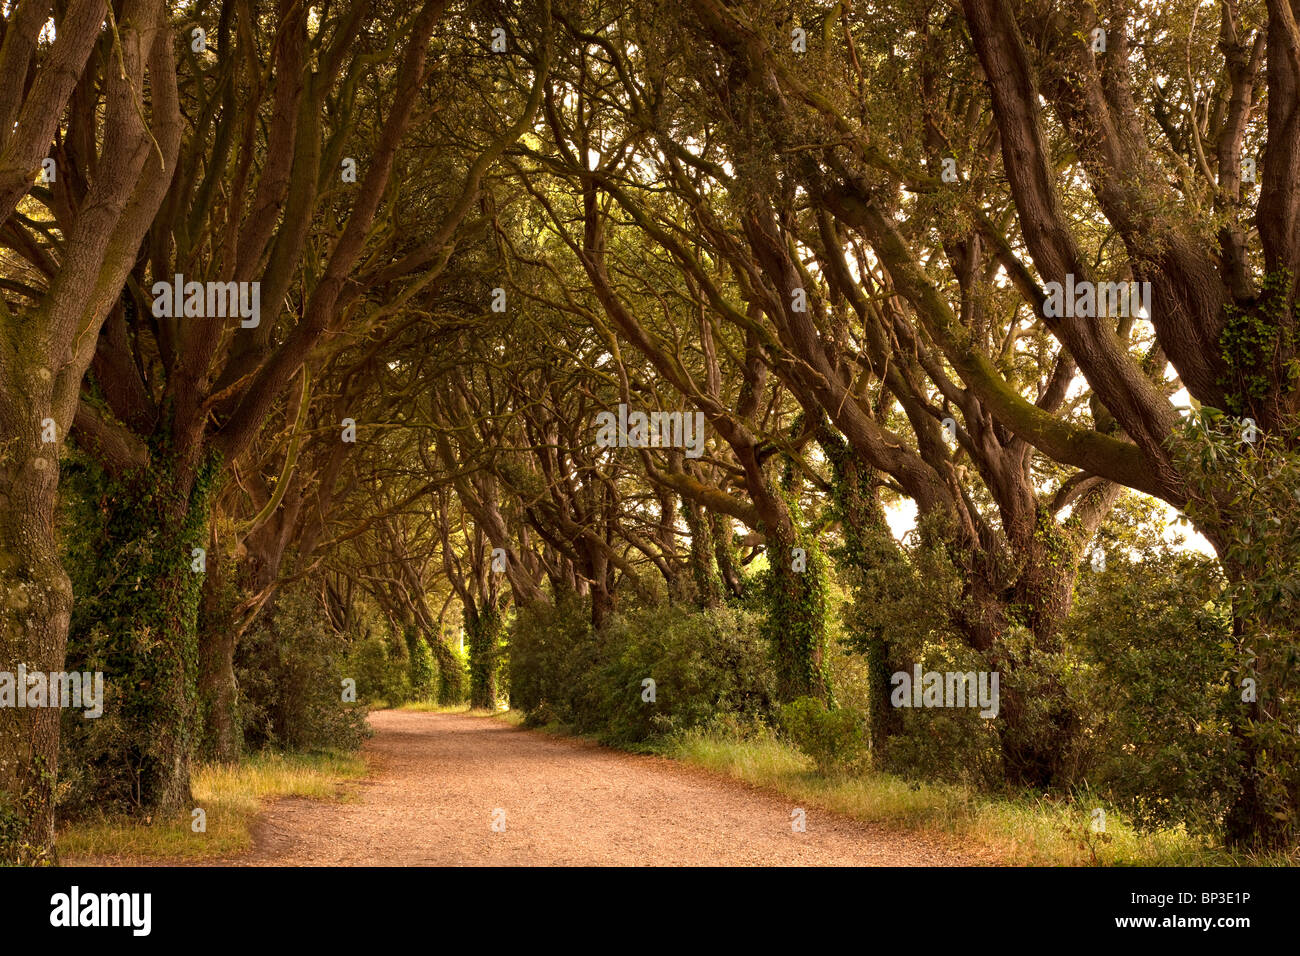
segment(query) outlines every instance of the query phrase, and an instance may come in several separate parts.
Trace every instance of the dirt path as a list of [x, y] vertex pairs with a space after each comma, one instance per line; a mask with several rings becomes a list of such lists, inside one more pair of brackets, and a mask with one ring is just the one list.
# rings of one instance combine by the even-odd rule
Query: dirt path
[[[242, 865], [956, 865], [986, 862], [957, 856], [950, 846], [810, 808], [804, 833], [791, 832], [792, 800], [663, 759], [627, 754], [586, 743], [518, 729], [498, 720], [464, 715], [387, 711], [370, 715], [376, 734], [369, 743], [374, 773], [358, 786], [360, 799], [346, 804], [290, 799], [277, 802], [257, 823], [253, 853], [224, 863]], [[505, 810], [505, 831], [493, 832], [493, 814]]]

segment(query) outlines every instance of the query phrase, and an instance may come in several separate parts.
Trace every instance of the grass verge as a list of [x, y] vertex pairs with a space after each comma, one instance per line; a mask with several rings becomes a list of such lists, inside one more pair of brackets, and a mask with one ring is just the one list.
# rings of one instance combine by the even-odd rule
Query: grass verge
[[[690, 731], [665, 740], [656, 749], [661, 754], [761, 787], [773, 789], [807, 806], [817, 807], [860, 819], [911, 830], [941, 831], [984, 850], [1006, 865], [1211, 866], [1295, 865], [1300, 861], [1293, 855], [1236, 854], [1194, 837], [1180, 828], [1147, 833], [1135, 831], [1122, 814], [1098, 801], [1054, 799], [1036, 795], [1009, 796], [981, 793], [965, 786], [911, 781], [881, 772], [829, 778], [812, 770], [810, 759], [774, 735], [744, 738]], [[1105, 811], [1103, 833], [1093, 832], [1093, 812], [1098, 806]]]
[[367, 764], [360, 754], [333, 752], [287, 754], [267, 753], [251, 756], [234, 765], [200, 765], [191, 782], [195, 808], [206, 811], [206, 832], [193, 832], [193, 815], [147, 824], [135, 820], [105, 819], [77, 821], [63, 828], [56, 839], [60, 858], [66, 865], [106, 858], [119, 863], [154, 863], [160, 861], [190, 861], [219, 858], [244, 852], [251, 846], [251, 825], [265, 801], [285, 797], [303, 797], [317, 799], [346, 799], [340, 792], [340, 783], [365, 776]]

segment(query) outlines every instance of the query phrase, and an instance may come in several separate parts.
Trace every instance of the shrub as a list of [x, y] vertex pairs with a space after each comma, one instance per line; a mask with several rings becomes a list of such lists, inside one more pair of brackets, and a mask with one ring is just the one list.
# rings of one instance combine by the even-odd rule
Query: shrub
[[436, 637], [430, 649], [434, 657], [437, 670], [437, 695], [438, 703], [444, 706], [453, 706], [467, 701], [469, 675], [468, 656], [465, 650], [452, 641], [447, 634]]
[[105, 806], [115, 808], [130, 807], [135, 803], [138, 790], [132, 767], [119, 758], [124, 748], [130, 747], [131, 735], [122, 717], [122, 689], [117, 681], [111, 680], [112, 643], [104, 627], [94, 624], [78, 634], [75, 644], [70, 640], [65, 670], [105, 673], [103, 712], [97, 719], [84, 719], [80, 710], [66, 709], [61, 715], [59, 778], [56, 800], [57, 810], [61, 817], [76, 817], [96, 812]]
[[800, 697], [782, 707], [780, 712], [781, 726], [787, 736], [800, 751], [813, 759], [819, 773], [830, 775], [842, 774], [859, 766], [866, 755], [866, 734], [862, 718], [856, 711], [846, 708], [828, 709], [821, 700], [811, 697]]
[[1138, 828], [1153, 829], [1179, 823], [1198, 833], [1216, 833], [1233, 795], [1233, 772], [1237, 758], [1226, 710], [1241, 698], [1227, 680], [1233, 663], [1230, 618], [1222, 602], [1222, 584], [1214, 585], [1217, 569], [1210, 558], [1163, 551], [1138, 562], [1114, 560], [1103, 574], [1084, 572], [1067, 632], [1084, 661], [1094, 705], [1088, 730], [1090, 783], [1129, 815]]
[[896, 546], [887, 527], [873, 530], [861, 539], [858, 557], [840, 550], [838, 572], [852, 598], [844, 606], [845, 637], [842, 643], [862, 659], [856, 673], [848, 672], [858, 683], [837, 683], [837, 695], [875, 717], [875, 726], [882, 738], [870, 742], [876, 768], [915, 778], [984, 785], [1002, 778], [997, 721], [982, 719], [974, 708], [895, 708], [892, 703], [892, 674], [921, 665], [923, 671], [986, 671], [992, 669], [983, 656], [969, 647], [954, 627], [962, 595], [962, 575], [945, 546], [950, 532], [937, 516], [922, 517], [905, 544]]
[[525, 712], [526, 722], [533, 726], [555, 720], [572, 724], [574, 690], [583, 673], [594, 665], [594, 645], [589, 622], [589, 602], [574, 595], [566, 595], [553, 604], [540, 604], [520, 610], [510, 628], [506, 675], [511, 705]]
[[[889, 748], [883, 768], [907, 778], [991, 787], [1000, 786], [1004, 779], [1001, 756], [1001, 735], [1006, 729], [1001, 718], [985, 719], [975, 707], [900, 707], [896, 709], [901, 731], [889, 739]], [[909, 654], [905, 659], [921, 666], [922, 672], [964, 673], [994, 670], [985, 657], [952, 635], [936, 633], [929, 642]], [[1022, 681], [1038, 670], [1026, 667], [1020, 676]], [[1038, 656], [1033, 662], [1033, 668], [1045, 667], [1047, 662]]]
[[[761, 718], [771, 710], [773, 676], [769, 657], [759, 634], [758, 616], [725, 606], [701, 611], [679, 605], [661, 605], [616, 616], [603, 638], [606, 663], [597, 671], [595, 708], [588, 725], [611, 743], [631, 743], [701, 725], [720, 714], [749, 719]], [[655, 701], [646, 701], [645, 679], [654, 680]]]
[[378, 632], [370, 631], [361, 639], [355, 642], [348, 656], [349, 676], [355, 677], [358, 699], [373, 704], [380, 703], [390, 706], [398, 706], [411, 700], [412, 692], [409, 662], [404, 641], [383, 631]]
[[236, 673], [239, 690], [238, 711], [243, 721], [245, 744], [253, 750], [272, 745], [297, 750], [336, 748], [356, 749], [367, 733], [365, 708], [342, 701], [342, 680], [349, 675], [346, 638], [330, 628], [315, 598], [305, 588], [283, 592], [270, 610], [250, 628], [236, 651]]
[[[758, 616], [741, 609], [725, 607], [701, 611], [687, 606], [662, 604], [626, 610], [616, 615], [599, 635], [590, 629], [585, 601], [571, 598], [554, 605], [527, 609], [518, 615], [511, 629], [509, 667], [512, 705], [524, 710], [529, 724], [557, 721], [611, 743], [631, 744], [701, 724], [722, 714], [741, 719], [760, 719], [771, 710], [771, 668], [758, 631]], [[647, 677], [654, 681], [655, 701], [645, 700]]]
[[409, 676], [412, 699], [421, 702], [433, 700], [438, 693], [438, 669], [431, 648], [423, 636], [418, 633], [414, 627], [408, 627], [404, 634], [407, 645], [410, 672]]

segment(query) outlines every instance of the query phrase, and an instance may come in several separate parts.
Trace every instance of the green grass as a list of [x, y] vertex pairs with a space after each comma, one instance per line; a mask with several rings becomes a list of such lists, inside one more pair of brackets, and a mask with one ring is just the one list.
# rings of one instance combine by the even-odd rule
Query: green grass
[[251, 845], [251, 825], [266, 801], [283, 797], [302, 797], [318, 799], [345, 799], [339, 784], [366, 775], [366, 763], [360, 755], [331, 752], [308, 754], [258, 754], [233, 765], [205, 765], [198, 768], [191, 783], [195, 807], [206, 811], [206, 833], [193, 833], [191, 813], [173, 820], [160, 820], [149, 825], [133, 820], [104, 819], [80, 821], [67, 826], [58, 834], [57, 847], [63, 864], [99, 859], [122, 863], [147, 863], [165, 860], [192, 860], [218, 858], [246, 851]]
[[481, 717], [496, 717], [516, 725], [521, 724], [524, 718], [522, 713], [514, 710], [499, 710], [495, 711], [485, 708], [472, 708], [466, 703], [451, 705], [443, 705], [431, 702], [409, 702], [394, 709], [403, 711], [462, 714]]
[[828, 777], [814, 772], [809, 759], [776, 737], [735, 738], [696, 732], [668, 739], [658, 747], [661, 754], [761, 787], [773, 789], [804, 804], [903, 829], [939, 831], [958, 838], [960, 842], [982, 848], [981, 858], [1011, 865], [1109, 865], [1188, 866], [1296, 865], [1295, 856], [1234, 854], [1197, 839], [1180, 829], [1146, 833], [1136, 832], [1118, 811], [1107, 809], [1105, 842], [1090, 830], [1091, 805], [1033, 796], [999, 797], [956, 785], [911, 782], [888, 774], [872, 772], [854, 776]]
[[[469, 704], [445, 705], [424, 701], [410, 702], [400, 705], [395, 708], [388, 704], [384, 703], [372, 706], [372, 710], [383, 709], [395, 709], [405, 711], [443, 713], [466, 713], [470, 712]], [[483, 710], [482, 714], [487, 715], [489, 711]]]

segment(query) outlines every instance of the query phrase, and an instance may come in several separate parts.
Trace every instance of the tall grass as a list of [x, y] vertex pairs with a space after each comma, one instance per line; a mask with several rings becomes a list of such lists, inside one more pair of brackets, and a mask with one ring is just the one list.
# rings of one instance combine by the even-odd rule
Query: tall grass
[[[877, 772], [831, 778], [814, 771], [811, 760], [774, 735], [736, 735], [694, 730], [663, 740], [657, 749], [663, 755], [757, 786], [772, 789], [802, 803], [866, 821], [917, 831], [940, 831], [971, 850], [971, 861], [1014, 865], [1115, 865], [1178, 866], [1297, 865], [1300, 855], [1238, 855], [1195, 838], [1179, 828], [1143, 834], [1134, 830], [1119, 812], [1085, 797], [1068, 800], [1029, 795], [991, 795], [958, 785], [916, 782]], [[1092, 832], [1092, 809], [1100, 804], [1105, 811], [1105, 835]]]
[[195, 808], [206, 811], [206, 832], [193, 832], [193, 816], [189, 811], [179, 818], [146, 822], [108, 818], [74, 822], [62, 830], [56, 839], [61, 862], [68, 864], [108, 862], [116, 864], [145, 864], [163, 861], [189, 861], [225, 857], [246, 851], [252, 845], [251, 826], [266, 801], [284, 797], [302, 797], [318, 799], [346, 799], [339, 786], [345, 781], [366, 775], [366, 763], [359, 754], [332, 752], [289, 754], [268, 753], [253, 755], [235, 765], [200, 765], [191, 782]]

